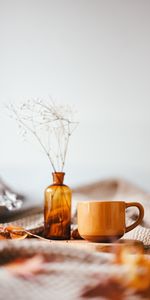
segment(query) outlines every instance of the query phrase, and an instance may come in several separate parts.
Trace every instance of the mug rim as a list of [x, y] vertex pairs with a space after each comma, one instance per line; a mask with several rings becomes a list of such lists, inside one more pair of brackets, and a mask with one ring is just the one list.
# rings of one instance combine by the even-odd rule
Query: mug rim
[[82, 204], [97, 203], [126, 203], [126, 201], [120, 200], [107, 200], [109, 201], [105, 200], [80, 200], [82, 201], [77, 201], [77, 204]]

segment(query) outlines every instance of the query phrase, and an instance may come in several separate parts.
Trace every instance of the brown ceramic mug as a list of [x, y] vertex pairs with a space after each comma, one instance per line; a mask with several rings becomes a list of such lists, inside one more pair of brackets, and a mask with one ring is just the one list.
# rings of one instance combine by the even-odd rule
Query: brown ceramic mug
[[[139, 203], [135, 202], [127, 203], [123, 201], [83, 201], [78, 203], [77, 212], [78, 225], [78, 229], [80, 236], [87, 240], [94, 242], [111, 242], [122, 237], [125, 233], [133, 229], [140, 224], [144, 216], [144, 210], [143, 206]], [[139, 215], [137, 219], [134, 223], [129, 226], [126, 226], [125, 221], [125, 216], [126, 208], [130, 207], [135, 205], [139, 210]]]

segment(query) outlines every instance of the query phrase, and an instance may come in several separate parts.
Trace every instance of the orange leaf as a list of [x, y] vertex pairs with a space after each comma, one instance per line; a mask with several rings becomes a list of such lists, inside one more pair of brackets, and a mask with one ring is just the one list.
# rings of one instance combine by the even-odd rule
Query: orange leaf
[[3, 227], [1, 225], [0, 230], [0, 239], [24, 239], [26, 238], [28, 234], [27, 233], [24, 229], [24, 228], [16, 226], [10, 225], [9, 226]]
[[37, 254], [32, 257], [28, 258], [24, 258], [16, 259], [9, 263], [5, 265], [5, 268], [13, 274], [13, 275], [24, 278], [25, 279], [29, 279], [42, 272], [44, 272], [43, 266], [44, 262], [44, 257], [41, 255]]

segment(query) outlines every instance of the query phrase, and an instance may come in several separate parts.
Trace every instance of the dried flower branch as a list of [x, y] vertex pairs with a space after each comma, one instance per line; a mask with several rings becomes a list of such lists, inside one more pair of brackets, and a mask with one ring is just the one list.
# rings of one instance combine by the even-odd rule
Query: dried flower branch
[[16, 107], [16, 106], [12, 104], [8, 107], [11, 112], [11, 117], [15, 119], [18, 123], [21, 134], [25, 137], [27, 133], [32, 134], [38, 142], [47, 156], [50, 162], [54, 172], [58, 171], [63, 171], [66, 159], [67, 152], [70, 138], [73, 132], [79, 123], [73, 120], [73, 113], [71, 109], [67, 106], [56, 105], [52, 100], [46, 101], [39, 99], [30, 100]]

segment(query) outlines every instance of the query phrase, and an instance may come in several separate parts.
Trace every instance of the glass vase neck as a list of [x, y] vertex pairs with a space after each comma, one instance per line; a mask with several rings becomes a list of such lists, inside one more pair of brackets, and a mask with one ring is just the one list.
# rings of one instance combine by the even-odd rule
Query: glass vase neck
[[63, 183], [65, 173], [63, 172], [56, 172], [52, 173], [53, 180], [53, 184], [62, 185]]

